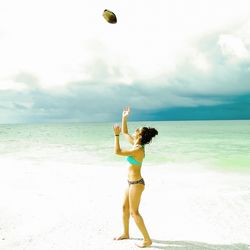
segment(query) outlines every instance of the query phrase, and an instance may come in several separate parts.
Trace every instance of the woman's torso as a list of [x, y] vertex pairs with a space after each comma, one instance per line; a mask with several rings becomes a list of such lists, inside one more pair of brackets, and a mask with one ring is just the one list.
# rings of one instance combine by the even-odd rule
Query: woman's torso
[[141, 173], [141, 166], [143, 160], [145, 156], [144, 147], [142, 147], [140, 151], [134, 156], [133, 155], [133, 159], [141, 164], [134, 164], [129, 162], [128, 173], [128, 180], [133, 181], [134, 181], [138, 180], [142, 178]]

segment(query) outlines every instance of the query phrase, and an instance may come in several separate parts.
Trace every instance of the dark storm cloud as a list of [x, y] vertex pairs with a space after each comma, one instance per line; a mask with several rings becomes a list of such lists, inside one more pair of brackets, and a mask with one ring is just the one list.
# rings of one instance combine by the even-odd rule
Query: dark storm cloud
[[[109, 88], [99, 85], [92, 87], [86, 84], [71, 85], [67, 95], [57, 94], [42, 90], [34, 90], [21, 96], [18, 93], [8, 92], [12, 99], [6, 106], [1, 105], [0, 109], [7, 114], [9, 113], [12, 118], [15, 113], [16, 120], [20, 122], [49, 122], [72, 121], [119, 121], [121, 117], [121, 111], [124, 106], [129, 105], [132, 107], [131, 120], [166, 120], [215, 119], [244, 119], [249, 118], [250, 113], [248, 108], [250, 103], [250, 95], [238, 96], [200, 96], [198, 95], [186, 97], [188, 101], [194, 103], [194, 105], [183, 105], [158, 108], [150, 108], [150, 103], [155, 103], [155, 101], [161, 94], [161, 98], [166, 98], [166, 104], [169, 96], [176, 99], [181, 98], [163, 93], [168, 91], [167, 88], [161, 88], [159, 92], [155, 91], [149, 92], [144, 90], [139, 87], [133, 86], [133, 89], [129, 86], [119, 85]], [[198, 104], [207, 102], [216, 103], [218, 105]], [[26, 103], [28, 99], [33, 103], [29, 107]], [[139, 98], [140, 106], [136, 106], [137, 98]]]

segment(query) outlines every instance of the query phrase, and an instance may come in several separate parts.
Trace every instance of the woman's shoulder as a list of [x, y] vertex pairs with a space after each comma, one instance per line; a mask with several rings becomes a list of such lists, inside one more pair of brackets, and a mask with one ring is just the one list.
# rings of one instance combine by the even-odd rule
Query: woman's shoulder
[[137, 153], [138, 155], [139, 157], [139, 155], [142, 156], [142, 160], [145, 156], [145, 152], [144, 147], [143, 145], [136, 144], [135, 146], [134, 144], [134, 149], [138, 149]]

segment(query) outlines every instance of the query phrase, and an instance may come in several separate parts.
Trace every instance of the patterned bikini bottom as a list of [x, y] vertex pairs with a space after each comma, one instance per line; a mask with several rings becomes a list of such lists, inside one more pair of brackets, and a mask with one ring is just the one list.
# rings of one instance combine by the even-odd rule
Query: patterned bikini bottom
[[128, 179], [128, 183], [129, 185], [134, 184], [141, 184], [145, 185], [144, 179], [142, 177], [142, 179], [135, 181], [129, 181]]

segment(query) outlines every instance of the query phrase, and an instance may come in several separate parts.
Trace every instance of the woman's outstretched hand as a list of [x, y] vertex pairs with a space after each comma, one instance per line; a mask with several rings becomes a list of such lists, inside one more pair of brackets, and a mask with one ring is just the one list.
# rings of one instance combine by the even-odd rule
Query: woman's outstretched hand
[[114, 126], [113, 124], [114, 135], [119, 135], [121, 133], [121, 129], [119, 125], [120, 124], [115, 124]]
[[125, 107], [122, 114], [123, 118], [127, 118], [130, 112], [130, 107]]

